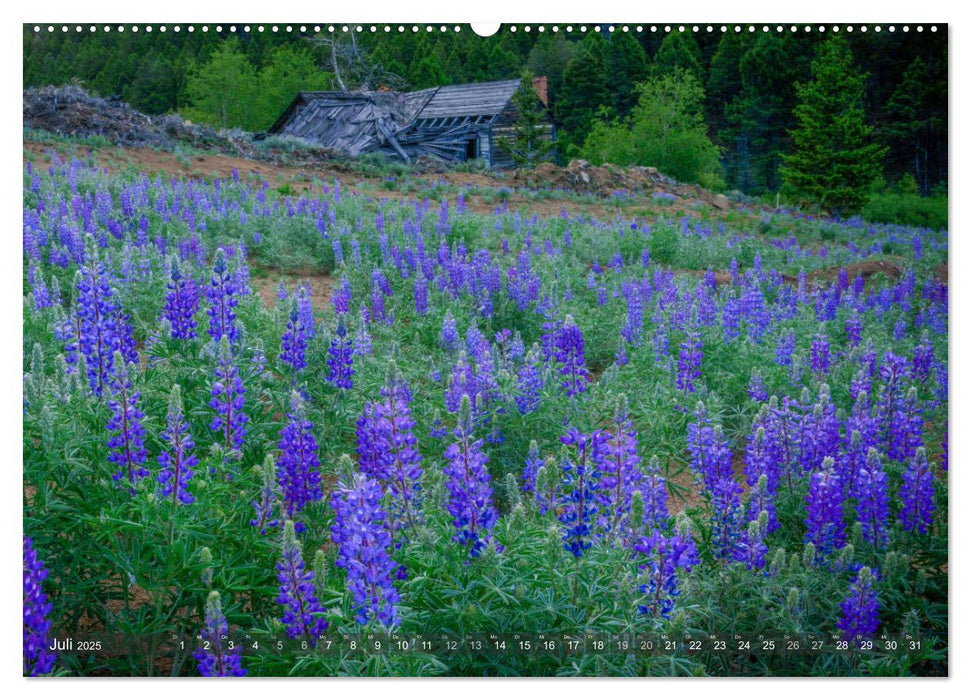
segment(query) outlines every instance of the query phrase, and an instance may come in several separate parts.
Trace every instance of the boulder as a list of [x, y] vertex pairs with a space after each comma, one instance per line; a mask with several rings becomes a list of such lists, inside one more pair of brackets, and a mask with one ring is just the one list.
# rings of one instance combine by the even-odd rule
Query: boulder
[[726, 210], [730, 209], [731, 205], [730, 200], [726, 196], [722, 194], [718, 194], [713, 197], [711, 201], [712, 205], [721, 210]]

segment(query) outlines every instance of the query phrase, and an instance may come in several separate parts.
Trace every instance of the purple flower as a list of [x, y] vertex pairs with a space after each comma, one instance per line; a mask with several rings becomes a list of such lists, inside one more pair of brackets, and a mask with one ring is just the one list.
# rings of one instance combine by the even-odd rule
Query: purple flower
[[656, 529], [648, 536], [643, 536], [633, 546], [633, 559], [637, 562], [638, 570], [646, 574], [647, 582], [639, 586], [640, 592], [645, 595], [646, 601], [638, 606], [639, 612], [646, 615], [659, 616], [666, 619], [670, 618], [676, 599], [680, 594], [678, 570], [688, 572], [699, 563], [699, 559], [696, 546], [689, 532], [667, 536]]
[[856, 500], [857, 521], [860, 523], [864, 539], [876, 547], [881, 548], [886, 543], [887, 535], [886, 521], [889, 513], [886, 473], [883, 471], [879, 454], [875, 448], [870, 446], [864, 466], [855, 474], [853, 494]]
[[762, 376], [758, 369], [753, 367], [751, 373], [747, 392], [752, 400], [760, 403], [768, 401], [769, 396]]
[[456, 531], [452, 540], [467, 548], [470, 557], [478, 557], [491, 541], [493, 528], [498, 516], [493, 503], [493, 494], [487, 467], [488, 458], [482, 451], [483, 440], [473, 440], [471, 405], [468, 396], [462, 396], [457, 425], [453, 433], [456, 440], [445, 449], [445, 458], [449, 461], [443, 470], [447, 478], [446, 483], [450, 496], [447, 508]]
[[925, 448], [919, 447], [909, 461], [903, 476], [903, 482], [899, 492], [899, 496], [902, 503], [899, 518], [906, 531], [916, 531], [925, 535], [932, 523], [932, 516], [935, 508], [934, 501], [934, 475], [927, 460]]
[[339, 550], [335, 564], [347, 571], [347, 583], [356, 605], [356, 621], [362, 625], [374, 620], [386, 627], [392, 627], [398, 623], [397, 603], [401, 600], [392, 580], [392, 574], [401, 569], [387, 553], [393, 539], [386, 523], [387, 517], [381, 506], [383, 491], [378, 481], [356, 473], [352, 483], [332, 492], [330, 501], [336, 517], [330, 531]]
[[52, 671], [56, 656], [50, 649], [49, 633], [51, 624], [47, 618], [52, 608], [41, 586], [49, 574], [42, 561], [37, 556], [31, 538], [25, 535], [23, 539], [23, 676], [38, 676], [47, 674]]
[[812, 472], [809, 484], [809, 491], [806, 497], [807, 515], [805, 522], [807, 529], [805, 540], [814, 544], [818, 555], [823, 556], [829, 555], [845, 544], [845, 525], [843, 519], [843, 508], [845, 497], [845, 489], [834, 469], [834, 460], [828, 456], [823, 462], [822, 467]]
[[661, 474], [660, 463], [657, 456], [653, 455], [649, 462], [646, 470], [643, 474], [639, 488], [643, 502], [643, 524], [633, 523], [635, 530], [642, 524], [649, 528], [659, 528], [664, 527], [668, 520], [669, 516], [667, 505], [668, 490], [665, 478]]
[[353, 351], [352, 342], [348, 337], [347, 330], [343, 315], [339, 315], [335, 334], [330, 343], [327, 361], [329, 371], [327, 377], [327, 381], [333, 384], [339, 389], [350, 390], [353, 386], [352, 376], [356, 373], [353, 367]]
[[145, 432], [142, 422], [144, 415], [138, 405], [140, 394], [133, 390], [129, 377], [127, 365], [122, 358], [120, 351], [116, 351], [113, 366], [113, 374], [111, 386], [113, 398], [108, 402], [113, 414], [107, 425], [107, 430], [112, 434], [107, 443], [110, 453], [107, 460], [120, 469], [112, 476], [115, 481], [126, 480], [134, 496], [134, 485], [140, 480], [148, 476], [149, 472], [143, 465], [147, 459], [147, 453], [144, 447]]
[[850, 587], [847, 598], [841, 603], [842, 616], [835, 626], [842, 631], [844, 640], [851, 640], [859, 636], [865, 638], [872, 637], [880, 627], [879, 613], [880, 607], [877, 595], [873, 587], [875, 577], [869, 567], [862, 567]]
[[286, 329], [281, 338], [282, 351], [281, 349], [280, 359], [291, 367], [294, 372], [298, 372], [307, 366], [306, 355], [309, 336], [307, 327], [300, 313], [297, 298], [293, 298], [291, 302], [289, 316]]
[[745, 564], [748, 570], [759, 570], [764, 568], [766, 563], [765, 559], [768, 549], [764, 542], [767, 532], [768, 515], [767, 511], [761, 511], [758, 516], [750, 521], [747, 529], [740, 537], [733, 554], [733, 560]]
[[926, 330], [922, 335], [921, 342], [915, 347], [912, 363], [912, 373], [916, 381], [923, 382], [927, 381], [930, 375], [930, 371], [934, 358], [934, 351]]
[[160, 499], [171, 496], [184, 504], [190, 504], [196, 499], [188, 490], [188, 484], [193, 475], [192, 468], [198, 465], [198, 458], [192, 452], [195, 446], [183, 413], [180, 385], [176, 384], [171, 390], [167, 418], [167, 427], [162, 433], [162, 438], [170, 448], [158, 456], [158, 461], [162, 468], [157, 478], [160, 485], [158, 494]]
[[845, 328], [847, 336], [847, 343], [848, 347], [853, 348], [858, 347], [862, 338], [862, 323], [858, 314], [854, 313], [845, 323]]
[[227, 454], [240, 454], [246, 432], [246, 425], [248, 418], [243, 411], [245, 402], [245, 389], [231, 352], [228, 336], [220, 340], [211, 392], [211, 399], [208, 406], [217, 412], [210, 424], [210, 430], [218, 432], [222, 438], [222, 447]]
[[169, 322], [172, 338], [186, 340], [197, 337], [195, 315], [199, 307], [199, 294], [194, 281], [183, 276], [178, 263], [178, 258], [172, 257], [170, 280], [167, 285], [167, 293], [163, 310], [163, 316]]
[[88, 252], [85, 257], [86, 263], [75, 276], [75, 285], [77, 290], [76, 311], [78, 324], [77, 337], [78, 346], [86, 362], [87, 379], [92, 392], [100, 397], [105, 387], [111, 381], [115, 351], [120, 349], [119, 330], [120, 309], [114, 298], [114, 292], [111, 287], [111, 276], [103, 260], [98, 258], [96, 245], [89, 241]]
[[814, 336], [810, 350], [810, 363], [813, 372], [820, 376], [828, 374], [830, 363], [830, 347], [829, 340], [823, 331]]
[[523, 473], [523, 483], [522, 490], [527, 493], [534, 493], [536, 488], [536, 480], [539, 469], [544, 465], [544, 461], [540, 456], [537, 442], [531, 439]]
[[446, 310], [440, 337], [441, 346], [448, 352], [454, 352], [458, 347], [459, 339], [455, 320], [450, 310]]
[[351, 291], [349, 282], [346, 276], [343, 272], [339, 283], [333, 291], [331, 298], [331, 303], [334, 309], [337, 314], [348, 314], [351, 298]]
[[700, 336], [696, 333], [689, 333], [687, 337], [681, 344], [678, 363], [677, 390], [693, 393], [695, 389], [695, 383], [701, 376], [700, 367], [703, 356]]
[[566, 458], [562, 465], [564, 475], [562, 492], [560, 496], [560, 511], [558, 518], [562, 525], [562, 537], [565, 549], [578, 559], [591, 546], [594, 526], [598, 512], [598, 498], [600, 474], [592, 455], [601, 449], [604, 438], [599, 430], [588, 434], [571, 427], [566, 435], [561, 437], [561, 442], [568, 446], [575, 446], [576, 458]]
[[629, 417], [626, 395], [622, 394], [618, 398], [612, 420], [606, 432], [602, 433], [604, 439], [592, 456], [601, 474], [599, 485], [603, 506], [601, 510], [602, 524], [605, 529], [616, 532], [622, 528], [630, 528], [631, 524], [627, 522], [633, 493], [637, 490], [641, 480], [640, 459], [637, 453], [637, 434]]
[[394, 529], [398, 530], [406, 526], [413, 527], [418, 519], [421, 470], [421, 456], [417, 449], [417, 439], [414, 433], [415, 422], [412, 418], [410, 409], [411, 393], [405, 381], [398, 375], [393, 363], [389, 370], [385, 385], [381, 391], [383, 401], [374, 404], [368, 403], [358, 422], [358, 444], [360, 468], [365, 475], [378, 479], [392, 494], [392, 516]]
[[284, 607], [285, 611], [281, 620], [285, 627], [288, 637], [292, 639], [304, 638], [312, 648], [329, 623], [321, 617], [325, 610], [319, 602], [314, 590], [312, 571], [306, 569], [295, 527], [292, 521], [288, 520], [284, 527], [282, 550], [282, 558], [276, 565], [280, 587], [280, 592], [275, 601]]
[[428, 313], [428, 288], [423, 276], [419, 274], [415, 276], [414, 287], [414, 302], [415, 310], [418, 315], [423, 316]]
[[568, 315], [563, 324], [555, 333], [553, 342], [554, 346], [553, 356], [559, 364], [559, 373], [563, 376], [562, 385], [568, 396], [574, 396], [586, 390], [588, 381], [584, 351], [584, 342], [582, 333], [573, 320], [572, 316]]
[[200, 635], [204, 644], [192, 654], [197, 661], [200, 675], [207, 677], [220, 677], [243, 676], [247, 673], [241, 666], [240, 651], [224, 648], [224, 642], [229, 630], [227, 621], [222, 612], [220, 597], [216, 591], [212, 591], [209, 595], [205, 608], [205, 619], [206, 625]]
[[249, 525], [260, 528], [260, 535], [265, 535], [268, 528], [279, 526], [279, 519], [272, 516], [276, 502], [276, 468], [274, 459], [272, 454], [268, 453], [260, 469], [262, 486], [259, 499], [252, 502], [255, 513], [255, 517], [249, 521]]
[[366, 306], [362, 304], [359, 310], [359, 323], [354, 342], [354, 354], [360, 356], [369, 355], [372, 350], [372, 338], [368, 330], [368, 317]]
[[517, 373], [517, 392], [515, 398], [516, 405], [521, 415], [526, 415], [536, 410], [540, 404], [540, 393], [543, 388], [543, 380], [540, 365], [539, 348], [535, 343]]
[[[287, 519], [292, 520], [309, 502], [321, 500], [322, 494], [320, 483], [321, 477], [319, 469], [320, 463], [317, 454], [318, 446], [312, 432], [314, 427], [312, 422], [307, 418], [303, 399], [298, 391], [291, 392], [290, 409], [287, 415], [288, 423], [282, 430], [279, 445], [280, 455], [277, 465], [277, 476], [281, 491], [283, 510]], [[297, 530], [302, 531], [304, 525], [297, 523]]]
[[226, 253], [221, 247], [217, 252], [209, 284], [206, 293], [209, 304], [208, 314], [210, 322], [209, 327], [209, 334], [214, 343], [218, 343], [223, 336], [227, 337], [231, 344], [237, 343], [240, 331], [236, 323], [236, 315], [234, 310], [238, 303], [236, 286], [226, 264]]
[[792, 356], [795, 350], [796, 344], [796, 336], [794, 331], [790, 330], [779, 336], [777, 341], [775, 359], [776, 363], [781, 366], [789, 366], [792, 362]]

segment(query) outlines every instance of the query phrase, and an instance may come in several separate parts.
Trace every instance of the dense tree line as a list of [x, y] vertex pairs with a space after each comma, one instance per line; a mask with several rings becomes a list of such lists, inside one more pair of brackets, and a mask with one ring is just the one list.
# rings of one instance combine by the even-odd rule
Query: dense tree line
[[[466, 32], [359, 33], [354, 53], [381, 67], [380, 82], [396, 88], [418, 89], [441, 84], [519, 78], [524, 70], [548, 77], [552, 117], [557, 125], [559, 158], [583, 154], [588, 137], [613, 124], [634, 127], [639, 108], [645, 85], [661, 85], [669, 75], [690, 76], [691, 129], [697, 133], [698, 119], [719, 156], [721, 176], [727, 187], [757, 196], [783, 190], [786, 159], [793, 157], [801, 124], [797, 108], [814, 78], [812, 65], [827, 37], [817, 31], [712, 33], [555, 32], [533, 26], [531, 33], [503, 31], [488, 39]], [[294, 33], [194, 32], [35, 33], [24, 27], [24, 84], [34, 86], [79, 81], [97, 95], [118, 96], [147, 113], [180, 111], [193, 119], [258, 131], [269, 127], [299, 89], [328, 89], [336, 86], [330, 43]], [[947, 181], [947, 29], [940, 26], [937, 32], [844, 32], [848, 58], [843, 68], [861, 79], [855, 105], [873, 147], [868, 153], [879, 158], [878, 177], [889, 186], [907, 176], [924, 196]]]

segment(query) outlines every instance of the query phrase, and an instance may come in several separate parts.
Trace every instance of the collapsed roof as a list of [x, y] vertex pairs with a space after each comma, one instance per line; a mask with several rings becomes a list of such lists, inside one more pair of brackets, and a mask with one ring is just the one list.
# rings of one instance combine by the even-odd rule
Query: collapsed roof
[[407, 93], [384, 91], [354, 92], [301, 92], [271, 128], [270, 133], [295, 136], [353, 156], [372, 151], [382, 151], [397, 155], [407, 161], [418, 155], [431, 155], [446, 158], [460, 157], [464, 150], [464, 142], [480, 129], [488, 128], [507, 107], [521, 81], [517, 80], [500, 81], [438, 87]]

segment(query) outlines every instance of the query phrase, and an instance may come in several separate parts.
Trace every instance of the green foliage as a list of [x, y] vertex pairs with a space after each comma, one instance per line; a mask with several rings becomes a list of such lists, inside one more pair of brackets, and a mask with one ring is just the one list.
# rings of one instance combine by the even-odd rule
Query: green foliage
[[566, 133], [564, 140], [570, 145], [578, 146], [582, 144], [587, 133], [594, 123], [601, 108], [610, 104], [611, 96], [607, 79], [607, 42], [599, 32], [592, 32], [583, 40], [578, 55], [568, 63], [564, 72], [562, 90], [558, 96], [555, 111], [558, 120]]
[[796, 86], [800, 102], [794, 112], [798, 125], [792, 133], [794, 151], [784, 157], [783, 177], [788, 191], [828, 210], [846, 213], [858, 211], [865, 202], [882, 170], [881, 160], [888, 150], [871, 139], [871, 129], [865, 122], [863, 103], [865, 77], [856, 71], [848, 45], [842, 37], [834, 36], [821, 45], [812, 66], [812, 81]]
[[871, 222], [890, 223], [935, 229], [946, 229], [948, 225], [948, 197], [922, 197], [915, 192], [907, 193], [888, 193], [873, 195], [862, 209], [861, 214], [864, 219]]
[[189, 73], [186, 90], [191, 107], [184, 111], [188, 118], [222, 128], [237, 127], [253, 131], [261, 129], [252, 112], [252, 107], [258, 96], [257, 75], [252, 65], [240, 50], [235, 39], [225, 42], [215, 51], [210, 60], [203, 64], [196, 64]]
[[545, 119], [545, 110], [532, 84], [533, 75], [525, 71], [521, 78], [520, 85], [512, 96], [511, 101], [518, 114], [511, 143], [501, 142], [501, 147], [509, 150], [517, 167], [524, 168], [532, 168], [538, 163], [548, 158], [553, 148], [553, 143], [548, 134], [549, 128]]
[[631, 112], [638, 100], [636, 85], [647, 77], [648, 69], [647, 59], [643, 48], [632, 33], [618, 31], [613, 33], [609, 44], [607, 57], [608, 75], [608, 86], [613, 97], [612, 107], [618, 116], [623, 117]]
[[585, 141], [581, 152], [585, 158], [597, 164], [640, 165], [657, 167], [660, 171], [681, 181], [699, 183], [709, 187], [717, 187], [720, 182], [719, 150], [708, 138], [702, 116], [703, 91], [699, 82], [691, 73], [678, 70], [650, 80], [638, 87], [639, 101], [628, 120], [609, 120], [602, 114]]
[[433, 53], [429, 53], [423, 56], [416, 55], [413, 63], [408, 73], [410, 79], [410, 83], [413, 89], [421, 89], [443, 85], [447, 82], [447, 78], [437, 56]]
[[654, 77], [658, 77], [682, 71], [686, 71], [692, 74], [698, 82], [703, 84], [704, 78], [703, 57], [697, 42], [691, 32], [669, 32], [662, 42], [654, 58], [651, 72]]

